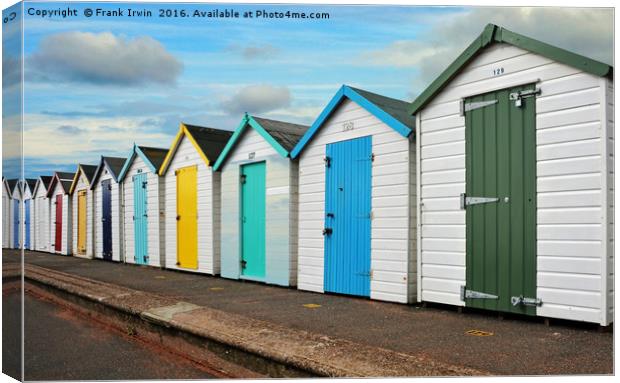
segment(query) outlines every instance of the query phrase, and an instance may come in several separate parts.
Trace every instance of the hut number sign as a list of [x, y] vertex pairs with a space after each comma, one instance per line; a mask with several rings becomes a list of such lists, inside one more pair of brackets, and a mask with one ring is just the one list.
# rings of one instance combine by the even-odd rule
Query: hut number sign
[[343, 130], [344, 131], [349, 131], [354, 129], [354, 123], [351, 121], [349, 121], [342, 124]]

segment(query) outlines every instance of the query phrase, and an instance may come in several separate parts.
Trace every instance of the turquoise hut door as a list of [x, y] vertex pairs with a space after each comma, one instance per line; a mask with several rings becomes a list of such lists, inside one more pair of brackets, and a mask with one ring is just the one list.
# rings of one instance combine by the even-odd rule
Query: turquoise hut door
[[242, 165], [240, 178], [241, 190], [241, 274], [247, 277], [257, 279], [264, 279], [266, 270], [265, 259], [265, 209], [266, 197], [265, 162]]
[[324, 237], [325, 254], [324, 263], [324, 290], [328, 292], [362, 296], [370, 296], [371, 238], [371, 183], [372, 161], [372, 143], [371, 136], [328, 144], [326, 150], [325, 220]]
[[147, 198], [147, 173], [139, 173], [133, 176], [134, 200], [134, 230], [135, 252], [135, 262], [138, 264], [148, 264], [148, 244], [147, 235], [148, 231]]

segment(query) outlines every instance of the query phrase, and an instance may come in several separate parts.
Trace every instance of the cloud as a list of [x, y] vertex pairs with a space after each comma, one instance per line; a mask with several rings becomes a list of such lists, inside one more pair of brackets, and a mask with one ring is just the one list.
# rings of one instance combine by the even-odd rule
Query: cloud
[[607, 63], [613, 63], [613, 10], [608, 9], [578, 8], [530, 8], [526, 7], [502, 8], [480, 7], [458, 13], [437, 16], [434, 26], [414, 40], [404, 40], [394, 41], [382, 48], [362, 53], [360, 59], [369, 65], [417, 68], [419, 72], [418, 77], [414, 83], [414, 94], [420, 91], [446, 68], [481, 32], [487, 23], [494, 23], [516, 32], [545, 42]]
[[2, 73], [3, 79], [2, 81], [4, 90], [15, 85], [21, 83], [21, 77], [22, 73], [21, 69], [21, 59], [13, 56], [5, 55], [2, 60]]
[[221, 102], [220, 106], [223, 110], [232, 115], [239, 114], [246, 112], [253, 114], [264, 113], [290, 106], [291, 102], [290, 90], [286, 87], [278, 87], [266, 84], [260, 84], [258, 85], [252, 85], [244, 87], [233, 96]]
[[265, 61], [269, 59], [273, 58], [279, 55], [280, 49], [268, 43], [264, 43], [266, 44], [261, 44], [242, 46], [236, 44], [229, 46], [228, 50], [234, 53], [241, 55], [241, 57], [247, 61]]
[[77, 135], [82, 134], [86, 132], [86, 130], [72, 125], [62, 125], [55, 129], [58, 133], [66, 135]]
[[77, 32], [64, 32], [48, 36], [42, 39], [38, 48], [28, 59], [29, 70], [28, 78], [35, 81], [40, 80], [88, 83], [100, 85], [107, 84], [125, 86], [131, 86], [149, 84], [175, 84], [183, 68], [183, 64], [179, 61], [158, 41], [148, 36], [143, 36], [130, 39], [107, 32], [99, 33]]

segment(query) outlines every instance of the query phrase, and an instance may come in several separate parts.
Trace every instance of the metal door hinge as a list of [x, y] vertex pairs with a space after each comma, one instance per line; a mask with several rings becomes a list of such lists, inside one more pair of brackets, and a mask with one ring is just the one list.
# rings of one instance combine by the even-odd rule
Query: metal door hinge
[[462, 301], [465, 301], [465, 299], [498, 299], [498, 296], [496, 295], [471, 290], [467, 290], [465, 286], [461, 286], [460, 297]]
[[492, 105], [497, 103], [499, 101], [497, 100], [482, 101], [474, 102], [466, 102], [463, 100], [461, 100], [460, 107], [461, 116], [464, 116], [466, 112], [477, 109]]
[[323, 236], [327, 235], [331, 235], [333, 231], [333, 229], [331, 228], [324, 228], [322, 232]]
[[533, 97], [541, 94], [541, 89], [539, 88], [535, 88], [537, 89], [531, 89], [522, 91], [514, 92], [509, 94], [509, 100], [514, 101], [515, 101], [515, 106], [517, 107], [521, 107], [522, 105], [522, 99], [524, 98]]
[[246, 269], [247, 265], [247, 261], [243, 260], [240, 261], [241, 267], [242, 269]]
[[370, 157], [372, 163], [373, 161], [374, 163], [375, 158], [375, 154], [373, 152]]
[[511, 298], [511, 304], [514, 306], [522, 305], [527, 306], [533, 306], [537, 307], [542, 305], [542, 300], [539, 298], [531, 298], [520, 296], [514, 296], [512, 297]]
[[483, 204], [488, 203], [499, 202], [499, 198], [495, 197], [468, 197], [467, 198], [466, 193], [461, 193], [460, 198], [460, 206], [461, 210], [465, 210], [467, 206], [472, 205]]

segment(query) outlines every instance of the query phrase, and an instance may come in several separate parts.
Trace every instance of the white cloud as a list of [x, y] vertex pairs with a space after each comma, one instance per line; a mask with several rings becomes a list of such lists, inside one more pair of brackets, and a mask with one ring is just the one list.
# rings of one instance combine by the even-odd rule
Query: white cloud
[[369, 65], [404, 67], [419, 69], [419, 76], [413, 85], [414, 93], [418, 93], [450, 64], [481, 32], [488, 23], [492, 23], [529, 37], [608, 63], [613, 63], [613, 9], [541, 7], [537, 8], [519, 7], [482, 7], [469, 9], [465, 12], [436, 16], [431, 29], [415, 40], [403, 40], [395, 41], [381, 49], [366, 52], [361, 55], [361, 60]]
[[183, 69], [183, 64], [170, 54], [159, 41], [147, 36], [138, 37], [130, 39], [107, 32], [99, 33], [77, 32], [65, 32], [43, 37], [37, 50], [28, 59], [27, 79], [32, 80], [64, 81], [129, 86], [153, 83], [164, 84], [174, 84]]
[[291, 95], [288, 87], [279, 87], [266, 84], [259, 84], [257, 85], [251, 85], [240, 89], [236, 94], [220, 103], [220, 106], [223, 110], [232, 115], [245, 113], [256, 114], [269, 112], [290, 106], [291, 102]]

